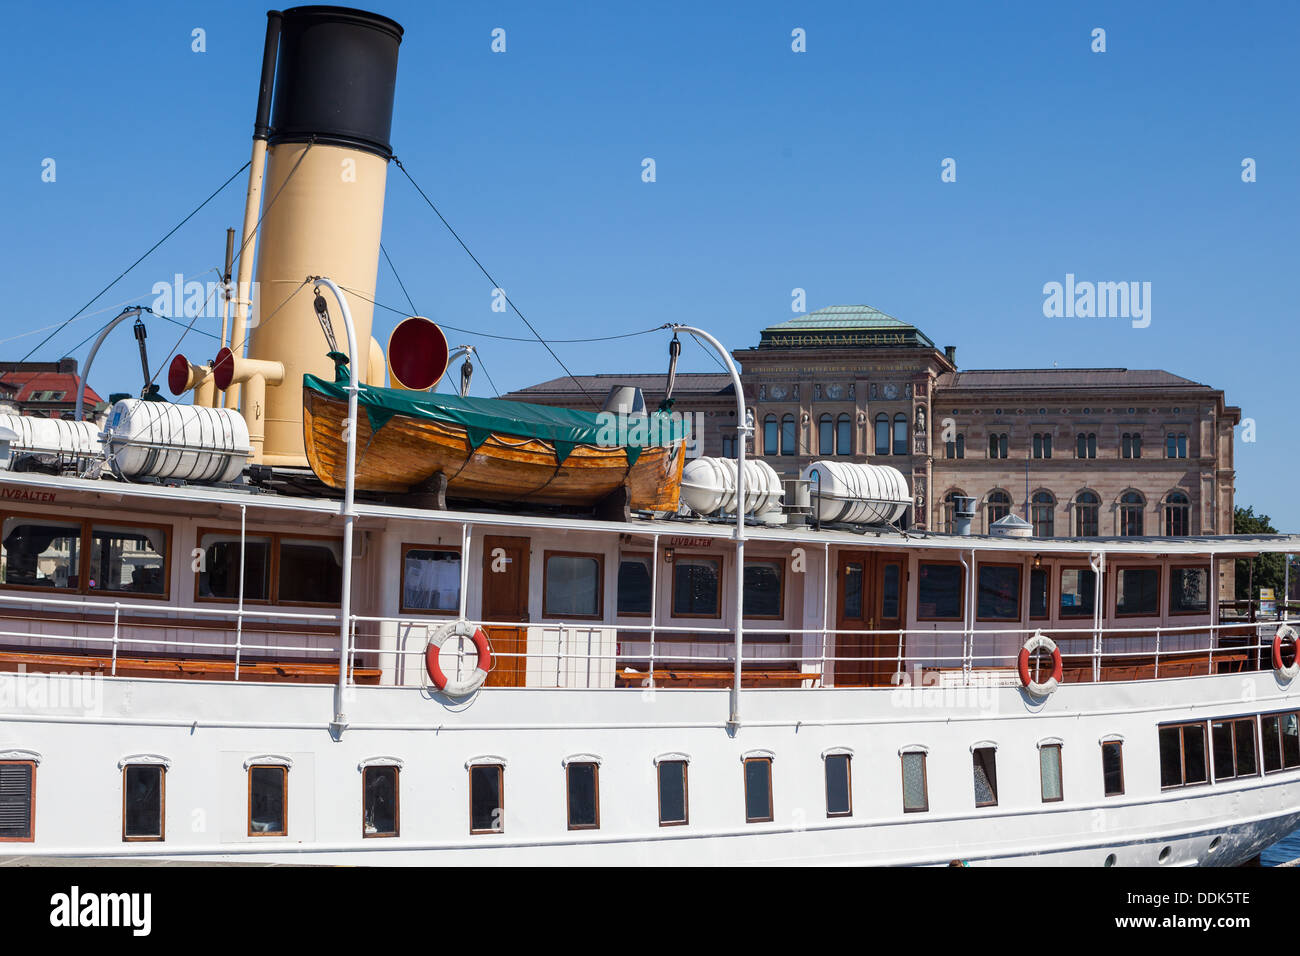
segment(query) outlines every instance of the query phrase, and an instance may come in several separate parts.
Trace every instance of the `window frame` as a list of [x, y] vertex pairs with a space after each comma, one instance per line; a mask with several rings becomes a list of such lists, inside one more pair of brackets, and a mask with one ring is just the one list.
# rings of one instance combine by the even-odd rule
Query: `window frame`
[[970, 750], [972, 761], [972, 782], [974, 786], [975, 769], [978, 765], [978, 754], [987, 751], [992, 752], [992, 778], [989, 782], [993, 797], [991, 801], [980, 802], [976, 796], [975, 805], [977, 809], [989, 807], [995, 807], [999, 805], [999, 792], [997, 778], [997, 745], [991, 742], [984, 741], [972, 746]]
[[[778, 565], [779, 589], [779, 606], [777, 615], [761, 615], [753, 614], [746, 608], [744, 615], [744, 620], [762, 620], [783, 621], [786, 616], [787, 607], [786, 605], [787, 557], [783, 555], [771, 556], [747, 555], [744, 560], [745, 565], [762, 563], [769, 564], [774, 564]], [[722, 579], [719, 575], [719, 602], [721, 605], [721, 587]], [[743, 568], [742, 570], [742, 590], [743, 588]]]
[[[1261, 725], [1255, 714], [1240, 714], [1220, 717], [1207, 718], [1208, 728], [1207, 747], [1209, 752], [1209, 772], [1212, 782], [1229, 781], [1262, 777], [1263, 773]], [[1232, 757], [1234, 773], [1230, 776], [1219, 776], [1214, 747], [1214, 726], [1217, 722], [1230, 725], [1232, 736]], [[1240, 773], [1238, 767], [1237, 725], [1244, 722], [1250, 724], [1251, 730], [1255, 768], [1254, 773]]]
[[[975, 595], [976, 605], [976, 622], [998, 622], [1021, 621], [1024, 616], [1024, 593], [1026, 581], [1023, 562], [1015, 562], [979, 561], [976, 566], [976, 591]], [[1016, 597], [1016, 612], [1014, 617], [991, 617], [979, 615], [980, 579], [980, 574], [985, 567], [994, 568], [1006, 568], [1015, 569], [1018, 573], [1018, 583]]]
[[[247, 785], [247, 837], [284, 837], [288, 835], [288, 822], [289, 812], [288, 789], [287, 784], [290, 767], [282, 763], [249, 763], [246, 769]], [[254, 831], [252, 826], [253, 820], [253, 807], [252, 802], [253, 794], [252, 785], [253, 771], [260, 769], [273, 769], [281, 772], [281, 786], [283, 813], [283, 829], [279, 831]]]
[[[625, 559], [644, 559], [650, 563], [651, 569], [649, 586], [651, 591], [651, 608], [655, 607], [656, 603], [653, 592], [657, 577], [654, 573], [653, 568], [655, 557], [653, 553], [648, 551], [619, 551], [618, 556], [618, 563], [620, 568]], [[616, 618], [642, 618], [649, 619], [652, 611], [638, 612], [626, 612], [619, 609], [618, 579], [616, 574], [615, 578], [614, 613]]]
[[817, 426], [817, 433], [818, 439], [817, 444], [819, 457], [833, 457], [835, 453], [835, 417], [829, 413], [823, 413], [818, 417]]
[[28, 837], [12, 837], [0, 836], [0, 844], [9, 843], [31, 843], [35, 841], [35, 821], [37, 796], [37, 769], [39, 760], [32, 758], [18, 758], [0, 759], [0, 766], [17, 765], [23, 765], [30, 768], [30, 779], [27, 823]]
[[[505, 833], [505, 815], [504, 762], [500, 760], [489, 760], [485, 758], [474, 758], [466, 763], [469, 819], [469, 834], [474, 835]], [[497, 773], [497, 818], [500, 822], [499, 828], [474, 829], [474, 770], [495, 769]], [[566, 814], [567, 812], [567, 765], [566, 767]]]
[[[852, 416], [847, 413], [842, 413], [835, 417], [835, 455], [840, 456], [854, 456], [854, 433]], [[841, 427], [847, 428], [847, 432], [841, 432]], [[847, 438], [846, 442], [840, 442], [843, 437]], [[842, 448], [842, 444], [848, 446]]]
[[[657, 817], [660, 827], [689, 826], [689, 758], [682, 754], [663, 755], [655, 760], [655, 774], [657, 809]], [[665, 764], [682, 764], [683, 820], [665, 820], [663, 808], [663, 781], [661, 767]]]
[[[122, 798], [122, 842], [165, 842], [166, 806], [166, 779], [168, 767], [165, 762], [153, 760], [124, 761], [121, 768]], [[159, 772], [160, 794], [159, 823], [159, 835], [131, 836], [127, 834], [127, 774], [133, 769], [137, 770], [143, 768], [155, 769]]]
[[[959, 561], [934, 559], [919, 559], [917, 563], [915, 595], [916, 599], [916, 620], [928, 622], [935, 621], [963, 621], [965, 617], [965, 599], [966, 589], [965, 574], [967, 569]], [[920, 605], [920, 591], [922, 583], [922, 567], [928, 565], [954, 566], [959, 570], [959, 598], [957, 615], [952, 617], [945, 616], [941, 617], [922, 616]]]
[[[566, 823], [568, 831], [583, 830], [600, 830], [600, 761], [593, 759], [573, 759], [566, 761], [564, 766], [565, 772]], [[573, 823], [572, 800], [572, 790], [571, 771], [574, 766], [592, 766], [593, 786], [594, 822], [577, 824]]]
[[[750, 755], [742, 758], [744, 797], [746, 824], [773, 822], [775, 817], [774, 809], [773, 778], [772, 766], [774, 758], [768, 755]], [[766, 784], [767, 798], [767, 817], [749, 817], [749, 780], [748, 767], [751, 762], [767, 764]]]
[[[268, 570], [268, 597], [264, 599], [244, 599], [244, 605], [302, 607], [341, 608], [341, 600], [332, 602], [292, 602], [282, 601], [279, 596], [280, 544], [282, 538], [334, 542], [342, 549], [343, 539], [335, 536], [293, 532], [260, 531], [245, 537], [270, 538], [270, 550]], [[215, 597], [199, 595], [199, 578], [202, 571], [194, 571], [193, 594], [196, 603], [238, 605], [238, 597]], [[203, 537], [208, 534], [239, 535], [238, 529], [201, 526], [196, 529], [195, 547], [203, 550]], [[344, 561], [348, 560], [348, 555], [343, 555]]]
[[[873, 421], [873, 455], [878, 456], [889, 456], [892, 445], [892, 424], [887, 413], [881, 412], [876, 415]], [[883, 448], [880, 440], [882, 424], [884, 426], [886, 439]]]
[[[846, 748], [826, 750], [822, 755], [826, 810], [827, 819], [853, 817], [853, 798], [852, 783], [853, 753]], [[844, 811], [832, 812], [830, 802], [830, 782], [829, 770], [831, 758], [842, 758], [846, 761], [845, 772], [848, 808]]]
[[[1064, 784], [1063, 745], [1061, 741], [1054, 739], [1040, 742], [1036, 745], [1040, 756], [1038, 762], [1040, 774], [1040, 803], [1047, 803], [1064, 802]], [[1059, 795], [1055, 797], [1047, 797], [1046, 792], [1042, 761], [1042, 751], [1052, 749], [1056, 750], [1056, 767]]]
[[[1032, 494], [1030, 498], [1030, 511], [1031, 525], [1035, 537], [1048, 538], [1055, 537], [1055, 513], [1058, 503], [1056, 496], [1051, 492], [1045, 489], [1040, 489]], [[1046, 533], [1040, 535], [1039, 530], [1040, 521], [1039, 511], [1046, 507]], [[1047, 500], [1038, 500], [1045, 497]]]
[[[1258, 754], [1261, 773], [1265, 775], [1283, 773], [1300, 769], [1300, 762], [1287, 767], [1286, 761], [1285, 736], [1282, 732], [1281, 719], [1288, 715], [1295, 714], [1300, 724], [1300, 710], [1292, 709], [1277, 710], [1259, 714], [1257, 730], [1259, 739], [1259, 749]], [[1278, 734], [1278, 746], [1279, 768], [1272, 770], [1266, 769], [1264, 758], [1263, 720], [1269, 718], [1277, 718], [1279, 723]]]
[[[605, 556], [603, 552], [589, 552], [547, 549], [543, 551], [542, 600], [541, 618], [545, 619], [558, 620], [587, 620], [600, 621], [604, 619]], [[595, 559], [597, 564], [596, 613], [592, 614], [569, 613], [565, 614], [554, 614], [549, 611], [547, 604], [549, 573], [549, 561], [551, 557], [574, 557]]]
[[[900, 762], [900, 780], [902, 787], [901, 795], [904, 813], [921, 813], [929, 811], [928, 786], [928, 751], [923, 748], [904, 748], [899, 752]], [[907, 802], [906, 769], [907, 757], [920, 757], [922, 796], [922, 802], [921, 806], [908, 807]]]
[[[176, 547], [174, 525], [148, 521], [124, 520], [120, 521], [78, 516], [4, 509], [0, 511], [0, 534], [7, 519], [14, 518], [28, 520], [34, 523], [47, 522], [80, 525], [77, 566], [78, 588], [52, 588], [36, 585], [10, 584], [0, 579], [0, 591], [7, 590], [33, 592], [44, 594], [74, 594], [86, 597], [108, 596], [157, 601], [169, 601], [171, 597], [172, 553]], [[94, 524], [122, 527], [161, 530], [164, 534], [163, 593], [156, 593], [112, 590], [89, 587], [91, 563], [91, 530]]]
[[[1166, 593], [1167, 607], [1166, 614], [1170, 616], [1183, 616], [1196, 615], [1201, 616], [1209, 614], [1215, 599], [1211, 595], [1211, 588], [1212, 582], [1210, 565], [1192, 564], [1170, 564]], [[1172, 591], [1178, 572], [1183, 570], [1192, 570], [1204, 572], [1206, 581], [1206, 606], [1204, 610], [1175, 610]]]
[[[692, 552], [686, 553], [674, 552], [672, 564], [673, 571], [670, 586], [669, 612], [672, 619], [718, 620], [722, 615], [726, 563], [721, 555], [707, 552]], [[680, 559], [705, 559], [715, 561], [718, 567], [718, 582], [716, 611], [710, 614], [678, 613], [676, 607], [677, 577]]]
[[[1026, 578], [1028, 586], [1027, 603], [1026, 609], [1029, 621], [1040, 620], [1050, 620], [1052, 616], [1053, 577], [1051, 565], [1043, 564], [1036, 568], [1031, 565]], [[1047, 584], [1044, 605], [1044, 613], [1040, 615], [1035, 615], [1033, 609], [1033, 577], [1035, 572], [1041, 572]]]
[[[1166, 495], [1162, 505], [1163, 536], [1170, 537], [1185, 537], [1191, 535], [1191, 520], [1192, 512], [1190, 496], [1181, 491], [1172, 491]], [[1181, 512], [1181, 520], [1184, 526], [1184, 531], [1176, 533], [1173, 529], [1174, 512]], [[1177, 501], [1173, 500], [1176, 495], [1182, 500]]]
[[[763, 457], [779, 457], [780, 441], [780, 420], [775, 414], [769, 413], [764, 417], [762, 437]], [[775, 430], [769, 433], [769, 427]], [[775, 438], [769, 443], [769, 437]]]
[[[1088, 565], [1068, 564], [1057, 565], [1057, 591], [1056, 618], [1077, 618], [1088, 617], [1095, 613], [1096, 604], [1099, 600], [1102, 607], [1106, 606], [1107, 587], [1105, 574], [1099, 574]], [[1099, 597], [1095, 597], [1093, 610], [1087, 614], [1064, 614], [1059, 601], [1064, 592], [1062, 580], [1066, 571], [1078, 571], [1092, 573], [1095, 579], [1100, 576], [1101, 584], [1101, 592]]]
[[[1198, 721], [1187, 721], [1157, 724], [1157, 755], [1160, 759], [1159, 734], [1165, 730], [1177, 729], [1180, 749], [1180, 774], [1181, 782], [1168, 785], [1163, 784], [1163, 764], [1159, 768], [1161, 779], [1160, 790], [1163, 792], [1211, 785], [1213, 778], [1212, 749], [1210, 735], [1210, 721], [1208, 718]], [[1198, 725], [1202, 730], [1204, 746], [1205, 780], [1188, 783], [1186, 777], [1186, 755], [1185, 728]]]
[[[464, 569], [464, 557], [460, 543], [453, 545], [402, 543], [400, 547], [399, 600], [399, 614], [417, 614], [448, 617], [449, 616], [459, 616], [459, 608], [465, 596], [461, 593], [457, 608], [444, 610], [408, 607], [405, 603], [405, 583], [407, 554], [411, 551], [440, 551], [453, 552], [460, 556], [462, 567], [461, 582], [465, 582]], [[458, 591], [463, 589], [458, 582]]]
[[[1163, 613], [1163, 593], [1162, 589], [1164, 582], [1161, 572], [1161, 566], [1158, 562], [1151, 564], [1135, 564], [1117, 565], [1114, 569], [1114, 575], [1116, 583], [1113, 596], [1114, 605], [1112, 609], [1115, 618], [1161, 617]], [[1155, 594], [1156, 598], [1156, 608], [1153, 612], [1141, 611], [1120, 611], [1119, 604], [1121, 595], [1120, 576], [1124, 571], [1152, 571], [1156, 573]]]
[[[1104, 739], [1100, 741], [1100, 747], [1102, 762], [1102, 772], [1103, 796], [1107, 798], [1117, 796], [1124, 796], [1126, 792], [1126, 781], [1124, 767], [1123, 746], [1124, 740], [1116, 738], [1117, 739]], [[1108, 791], [1106, 780], [1106, 750], [1109, 746], [1116, 748], [1119, 755], [1119, 789], [1114, 792]]]
[[[400, 810], [401, 776], [402, 766], [395, 762], [379, 762], [361, 766], [362, 799], [361, 804], [361, 826], [363, 839], [375, 839], [398, 838], [401, 833]], [[366, 776], [373, 770], [392, 770], [394, 774], [394, 830], [390, 832], [367, 833], [365, 829], [366, 803]], [[287, 823], [287, 802], [286, 804], [286, 825]]]
[[[891, 424], [891, 453], [895, 456], [905, 456], [910, 454], [910, 425], [907, 415], [900, 412], [895, 415]], [[901, 440], [899, 434], [900, 426], [902, 431]]]
[[[986, 524], [986, 534], [994, 522], [1010, 514], [1013, 501], [1009, 493], [1002, 488], [995, 488], [986, 495], [983, 507]], [[991, 516], [993, 508], [1005, 509], [996, 519]], [[1004, 500], [1000, 499], [994, 502], [994, 495], [1000, 495]]]
[[[1101, 496], [1091, 489], [1083, 489], [1074, 496], [1073, 507], [1075, 511], [1073, 525], [1074, 537], [1088, 538], [1100, 536]], [[1084, 512], [1091, 513], [1087, 522], [1094, 532], [1090, 535], [1084, 525], [1085, 521]], [[1090, 500], [1081, 500], [1085, 494], [1090, 496]]]
[[[787, 412], [782, 415], [779, 424], [779, 445], [781, 457], [793, 457], [798, 455], [800, 425], [797, 418], [793, 413]], [[787, 435], [790, 439], [787, 445]]]

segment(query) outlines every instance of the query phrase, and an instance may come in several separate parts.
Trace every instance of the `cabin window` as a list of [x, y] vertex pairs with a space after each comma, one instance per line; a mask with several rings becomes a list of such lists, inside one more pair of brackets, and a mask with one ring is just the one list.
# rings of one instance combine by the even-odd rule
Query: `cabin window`
[[680, 617], [720, 617], [720, 589], [721, 567], [720, 559], [708, 557], [689, 557], [677, 556], [673, 565], [673, 615]]
[[903, 796], [904, 812], [928, 812], [928, 788], [925, 752], [915, 751], [901, 753]]
[[280, 537], [278, 541], [278, 603], [306, 604], [317, 603], [339, 603], [341, 598], [343, 556], [341, 541], [303, 538]]
[[853, 434], [851, 417], [845, 413], [838, 417], [836, 424], [836, 454], [843, 456], [853, 455]]
[[1060, 580], [1060, 594], [1059, 611], [1061, 617], [1091, 617], [1095, 611], [1096, 589], [1096, 574], [1090, 569], [1062, 569]]
[[1117, 573], [1116, 615], [1125, 616], [1144, 615], [1146, 616], [1159, 615], [1159, 568], [1120, 568]]
[[779, 446], [778, 442], [779, 430], [778, 421], [774, 415], [767, 415], [764, 421], [764, 455], [774, 457], [779, 454]]
[[1272, 772], [1300, 767], [1300, 730], [1295, 712], [1280, 713], [1261, 716], [1261, 733], [1265, 772]]
[[745, 758], [744, 765], [746, 823], [767, 822], [774, 820], [772, 797], [771, 758], [765, 757]]
[[475, 834], [504, 832], [504, 790], [503, 785], [504, 767], [499, 764], [476, 764], [469, 767], [470, 799], [470, 833]]
[[31, 841], [34, 837], [34, 783], [36, 766], [35, 761], [2, 761], [0, 765], [0, 841]]
[[1208, 783], [1206, 743], [1206, 731], [1204, 722], [1179, 725], [1162, 725], [1159, 729], [1159, 744], [1161, 767], [1161, 787], [1165, 789]]
[[[238, 600], [240, 593], [240, 537], [222, 532], [200, 534], [202, 553], [196, 593], [199, 598]], [[247, 536], [244, 540], [244, 587], [243, 596], [246, 601], [268, 601], [270, 597], [270, 570], [273, 541], [271, 537], [259, 536]]]
[[922, 562], [918, 566], [918, 620], [960, 620], [963, 612], [963, 571], [959, 564]]
[[852, 816], [851, 778], [851, 755], [846, 753], [831, 753], [824, 756], [827, 817]]
[[996, 762], [996, 748], [989, 746], [975, 748], [972, 752], [974, 793], [976, 807], [996, 806], [998, 802]]
[[1021, 565], [998, 565], [980, 564], [978, 572], [978, 587], [977, 618], [981, 620], [1020, 620]]
[[399, 768], [392, 764], [363, 767], [363, 837], [395, 837], [399, 835]]
[[568, 826], [570, 830], [599, 828], [599, 804], [598, 765], [594, 762], [571, 762], [566, 766], [568, 817]]
[[402, 595], [401, 612], [458, 614], [460, 606], [461, 556], [459, 549], [443, 547], [404, 545], [403, 550], [401, 591]]
[[621, 615], [636, 616], [648, 616], [651, 610], [652, 556], [644, 554], [623, 554], [620, 558], [617, 586], [617, 613]]
[[1227, 720], [1211, 721], [1211, 739], [1215, 781], [1242, 777], [1255, 776], [1258, 772], [1255, 741], [1255, 718], [1239, 718]]
[[1041, 796], [1042, 802], [1058, 802], [1063, 800], [1062, 770], [1061, 761], [1061, 744], [1057, 743], [1039, 745], [1040, 780], [1041, 784]]
[[1209, 569], [1205, 567], [1174, 567], [1170, 571], [1169, 609], [1171, 614], [1188, 613], [1207, 613], [1209, 609]]
[[162, 529], [148, 529], [92, 524], [90, 535], [90, 567], [89, 588], [93, 591], [102, 591], [138, 594], [163, 595], [166, 590], [166, 531]]
[[1101, 744], [1104, 793], [1106, 797], [1123, 795], [1125, 791], [1123, 771], [1122, 742], [1118, 741], [1106, 741]]
[[818, 454], [822, 456], [834, 456], [834, 422], [832, 416], [827, 413], [819, 417], [818, 428]]
[[662, 760], [657, 764], [659, 820], [660, 826], [684, 825], [688, 823], [688, 798], [687, 763], [683, 760]]
[[760, 618], [779, 619], [783, 617], [783, 588], [784, 560], [746, 560], [744, 567], [744, 613], [746, 618]]
[[248, 770], [249, 782], [249, 813], [248, 836], [282, 836], [287, 834], [287, 767], [275, 765], [251, 765]]
[[890, 447], [890, 426], [888, 416], [882, 413], [876, 416], [874, 423], [874, 443], [876, 455], [888, 455]]
[[1029, 592], [1029, 611], [1031, 619], [1040, 619], [1049, 617], [1050, 595], [1050, 574], [1047, 568], [1038, 567], [1030, 569]]
[[3, 580], [6, 585], [80, 590], [80, 564], [82, 524], [59, 521], [37, 521], [16, 517], [4, 519], [2, 550], [4, 569]]
[[127, 764], [123, 769], [123, 841], [160, 841], [164, 839], [165, 797], [165, 767], [160, 764]]
[[543, 615], [549, 617], [580, 618], [600, 618], [602, 614], [603, 574], [603, 556], [597, 555], [546, 551], [544, 558], [544, 592]]

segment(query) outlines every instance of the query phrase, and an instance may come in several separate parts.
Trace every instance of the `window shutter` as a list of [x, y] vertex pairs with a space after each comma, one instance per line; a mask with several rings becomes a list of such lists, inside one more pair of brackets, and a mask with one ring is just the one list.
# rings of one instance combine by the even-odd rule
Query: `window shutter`
[[25, 763], [0, 764], [0, 838], [25, 839], [31, 837], [32, 765]]

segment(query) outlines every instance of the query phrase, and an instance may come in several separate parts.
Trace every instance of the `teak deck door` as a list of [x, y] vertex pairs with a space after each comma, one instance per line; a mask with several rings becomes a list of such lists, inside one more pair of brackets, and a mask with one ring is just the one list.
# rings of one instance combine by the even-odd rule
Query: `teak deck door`
[[[838, 557], [835, 587], [836, 601], [836, 627], [850, 630], [898, 629], [902, 627], [906, 589], [906, 563], [903, 555], [868, 551], [842, 551]], [[879, 660], [837, 660], [834, 664], [834, 686], [890, 686], [897, 669], [898, 635], [836, 634], [832, 655], [837, 658], [888, 658]]]
[[[486, 686], [524, 686], [526, 673], [525, 658], [527, 639], [530, 540], [525, 538], [486, 535], [484, 539], [482, 589], [482, 619], [487, 621], [518, 622], [526, 626], [486, 628], [493, 650], [494, 666], [486, 681]], [[502, 654], [517, 654], [522, 656], [510, 657]]]

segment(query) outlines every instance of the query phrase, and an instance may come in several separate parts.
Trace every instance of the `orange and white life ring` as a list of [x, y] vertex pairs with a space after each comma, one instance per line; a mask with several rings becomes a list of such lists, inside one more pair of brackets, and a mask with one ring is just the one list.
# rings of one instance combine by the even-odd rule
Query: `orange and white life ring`
[[[465, 620], [458, 620], [441, 626], [430, 636], [425, 655], [426, 671], [436, 689], [452, 697], [463, 697], [471, 695], [480, 689], [487, 677], [492, 665], [491, 647], [483, 629]], [[477, 660], [475, 668], [471, 674], [459, 680], [451, 680], [441, 668], [439, 659], [441, 647], [451, 637], [470, 638], [477, 649]]]
[[[1027, 640], [1019, 652], [1018, 661], [1019, 676], [1022, 684], [1033, 696], [1041, 698], [1047, 697], [1056, 690], [1063, 677], [1063, 663], [1061, 654], [1055, 642], [1039, 630]], [[1041, 649], [1050, 651], [1053, 659], [1052, 676], [1044, 682], [1033, 681], [1030, 674], [1030, 657], [1033, 652]]]
[[[1300, 644], [1297, 640], [1297, 632], [1289, 625], [1284, 623], [1278, 627], [1272, 645], [1272, 662], [1275, 673], [1282, 681], [1290, 683], [1300, 672]], [[1286, 639], [1290, 641], [1293, 649], [1292, 662], [1289, 666], [1284, 666], [1282, 654], [1283, 644]]]

